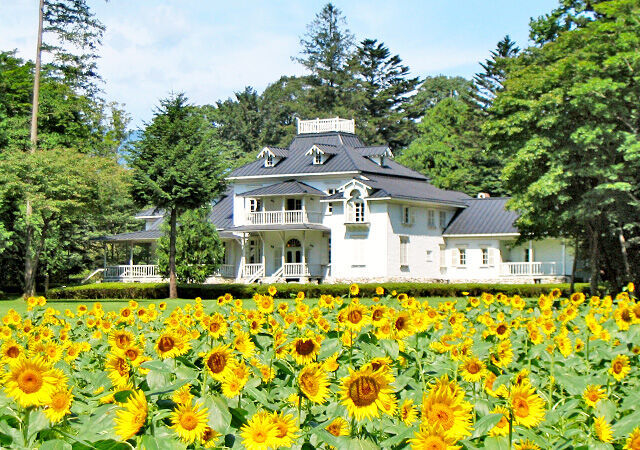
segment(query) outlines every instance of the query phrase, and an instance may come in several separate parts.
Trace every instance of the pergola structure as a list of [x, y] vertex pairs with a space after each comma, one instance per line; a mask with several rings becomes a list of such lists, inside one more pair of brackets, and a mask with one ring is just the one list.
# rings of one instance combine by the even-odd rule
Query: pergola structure
[[[146, 244], [154, 248], [158, 240], [163, 233], [159, 230], [145, 230], [143, 231], [131, 232], [97, 238], [96, 240], [104, 242], [104, 258], [103, 277], [104, 281], [131, 281], [146, 282], [161, 281], [162, 277], [158, 272], [158, 268], [157, 264], [134, 264], [134, 246], [137, 244]], [[129, 246], [129, 257], [128, 264], [108, 265], [107, 258], [107, 243], [116, 244], [124, 244]]]

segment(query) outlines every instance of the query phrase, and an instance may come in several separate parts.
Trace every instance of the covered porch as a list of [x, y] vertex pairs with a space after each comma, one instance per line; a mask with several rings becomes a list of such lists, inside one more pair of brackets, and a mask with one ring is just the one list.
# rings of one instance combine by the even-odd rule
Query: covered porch
[[328, 229], [319, 225], [299, 226], [291, 226], [278, 229], [263, 227], [237, 227], [240, 232], [240, 259], [239, 270], [236, 278], [236, 282], [251, 283], [258, 282], [265, 283], [286, 282], [293, 281], [304, 282], [315, 281], [320, 282], [329, 276], [330, 265], [329, 256], [330, 235]]

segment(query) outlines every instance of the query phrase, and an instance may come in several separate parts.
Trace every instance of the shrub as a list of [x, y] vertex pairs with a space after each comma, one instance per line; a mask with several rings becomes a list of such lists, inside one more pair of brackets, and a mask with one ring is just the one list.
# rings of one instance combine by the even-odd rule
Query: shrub
[[[556, 288], [560, 289], [565, 297], [569, 295], [569, 284], [497, 284], [471, 283], [457, 284], [435, 283], [368, 283], [359, 285], [361, 297], [373, 297], [378, 286], [384, 287], [386, 293], [393, 291], [417, 297], [460, 297], [464, 291], [477, 297], [483, 292], [494, 293], [503, 293], [509, 296], [536, 297], [543, 293], [547, 293]], [[168, 283], [101, 283], [99, 284], [85, 285], [52, 289], [48, 294], [49, 299], [163, 299], [168, 297]], [[268, 285], [252, 284], [179, 284], [178, 289], [178, 297], [191, 299], [198, 297], [205, 299], [214, 299], [228, 292], [236, 298], [250, 298], [257, 292], [263, 294], [267, 292]], [[273, 285], [278, 289], [278, 297], [288, 297], [302, 291], [309, 298], [316, 298], [323, 294], [346, 296], [349, 289], [349, 284], [303, 284], [282, 283]], [[575, 291], [588, 293], [588, 283], [575, 284]]]

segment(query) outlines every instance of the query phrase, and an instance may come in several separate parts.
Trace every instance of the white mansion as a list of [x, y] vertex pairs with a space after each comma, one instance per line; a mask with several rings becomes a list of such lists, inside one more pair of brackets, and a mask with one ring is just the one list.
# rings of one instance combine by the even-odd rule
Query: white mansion
[[[394, 161], [392, 152], [385, 146], [368, 146], [356, 136], [354, 120], [335, 119], [299, 121], [297, 135], [287, 148], [266, 147], [257, 153], [257, 160], [233, 171], [228, 178], [229, 190], [214, 204], [210, 218], [216, 226], [225, 245], [225, 262], [210, 281], [264, 282], [295, 281], [344, 282], [359, 281], [408, 281], [554, 282], [563, 279], [571, 270], [574, 252], [560, 240], [548, 239], [515, 246], [518, 231], [513, 224], [518, 214], [505, 209], [506, 198], [470, 197], [464, 193], [439, 189], [430, 184], [425, 176]], [[132, 254], [127, 265], [107, 266], [105, 257], [104, 281], [148, 281], [160, 279], [154, 264], [134, 264], [133, 245], [151, 243], [152, 249], [159, 236], [164, 214], [151, 208], [135, 216], [146, 221], [145, 230], [101, 238], [108, 243], [129, 243]]]

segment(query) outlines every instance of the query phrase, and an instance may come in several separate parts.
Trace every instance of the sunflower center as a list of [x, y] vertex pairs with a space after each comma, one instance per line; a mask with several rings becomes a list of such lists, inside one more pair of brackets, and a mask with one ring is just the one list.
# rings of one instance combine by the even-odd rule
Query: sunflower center
[[624, 322], [631, 322], [632, 320], [631, 315], [629, 309], [626, 309], [626, 308], [622, 310], [621, 317]]
[[124, 317], [129, 317], [131, 313], [131, 311], [127, 309], [126, 309], [122, 311], [121, 315]]
[[183, 428], [190, 431], [194, 429], [195, 429], [198, 424], [198, 420], [196, 416], [192, 412], [186, 411], [188, 412], [183, 413], [180, 418], [180, 423]]
[[312, 353], [315, 347], [313, 340], [309, 339], [303, 339], [305, 340], [301, 340], [297, 341], [295, 345], [296, 353], [300, 355], [304, 356], [308, 355]]
[[210, 356], [207, 361], [207, 365], [212, 372], [217, 374], [223, 371], [226, 366], [227, 359], [225, 355], [219, 353], [215, 353]]
[[277, 431], [277, 438], [283, 438], [287, 435], [288, 431], [288, 427], [286, 424], [282, 423], [278, 423], [276, 427]]
[[202, 442], [203, 440], [205, 442], [211, 440], [214, 436], [214, 431], [211, 427], [207, 426], [204, 431], [202, 438]]
[[16, 358], [19, 356], [20, 352], [19, 348], [16, 346], [12, 346], [8, 348], [6, 352], [6, 355], [11, 358]]
[[442, 403], [435, 403], [432, 407], [428, 414], [429, 420], [431, 423], [435, 423], [440, 424], [445, 431], [451, 429], [454, 424], [455, 418], [453, 410], [447, 405]]
[[43, 382], [43, 378], [41, 373], [35, 370], [27, 369], [21, 373], [18, 377], [18, 385], [21, 390], [27, 394], [30, 394], [38, 391], [42, 386]]
[[264, 443], [267, 439], [268, 436], [266, 432], [262, 430], [256, 430], [253, 435], [253, 441], [259, 443]]
[[622, 372], [623, 368], [623, 363], [619, 361], [615, 361], [613, 365], [613, 369], [614, 373], [618, 374]]
[[373, 377], [363, 376], [356, 379], [349, 387], [349, 396], [355, 405], [359, 407], [364, 407], [373, 403], [378, 397], [380, 390], [378, 383]]
[[139, 354], [137, 350], [133, 348], [130, 348], [126, 350], [125, 354], [129, 359], [134, 360], [138, 357]]
[[317, 378], [314, 374], [310, 373], [304, 373], [300, 379], [301, 386], [306, 394], [307, 392], [311, 396], [315, 396], [318, 392], [320, 387]]
[[218, 322], [214, 322], [210, 324], [209, 329], [210, 331], [215, 333], [215, 332], [219, 331], [220, 327], [220, 325]]
[[406, 322], [406, 318], [402, 317], [399, 317], [395, 322], [395, 326], [397, 330], [402, 331], [404, 328], [405, 330]]
[[630, 442], [629, 448], [633, 450], [640, 450], [640, 436], [636, 437]]
[[507, 424], [509, 423], [507, 418], [503, 415], [500, 420], [496, 425], [496, 427], [500, 428], [504, 428], [509, 425]]
[[376, 321], [380, 320], [383, 316], [383, 311], [380, 309], [378, 309], [374, 311], [372, 317], [374, 321]]
[[529, 415], [529, 407], [528, 403], [525, 399], [521, 398], [519, 398], [514, 401], [514, 408], [513, 406], [514, 414], [520, 417], [528, 417]]
[[498, 326], [496, 332], [497, 330], [497, 334], [501, 335], [505, 334], [507, 330], [507, 326], [503, 324], [502, 324]]
[[167, 352], [174, 348], [175, 344], [175, 342], [173, 338], [169, 336], [164, 336], [159, 340], [158, 345], [159, 350], [163, 352]]
[[599, 396], [597, 392], [593, 391], [588, 393], [588, 398], [593, 402], [597, 401], [599, 398]]
[[332, 423], [327, 427], [327, 431], [331, 434], [335, 436], [340, 436], [340, 427], [338, 424]]
[[53, 395], [51, 400], [50, 407], [55, 410], [59, 411], [64, 410], [66, 406], [67, 401], [66, 403], [67, 398], [65, 394], [61, 392], [60, 392]]
[[479, 371], [480, 373], [480, 366], [477, 362], [473, 361], [467, 365], [467, 371], [471, 374], [477, 374]]
[[353, 310], [348, 313], [347, 318], [350, 322], [355, 324], [359, 323], [362, 319], [363, 316], [361, 311], [357, 310]]
[[430, 436], [425, 439], [420, 448], [427, 450], [447, 450], [447, 445], [441, 437], [435, 436]]

